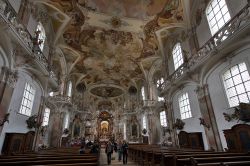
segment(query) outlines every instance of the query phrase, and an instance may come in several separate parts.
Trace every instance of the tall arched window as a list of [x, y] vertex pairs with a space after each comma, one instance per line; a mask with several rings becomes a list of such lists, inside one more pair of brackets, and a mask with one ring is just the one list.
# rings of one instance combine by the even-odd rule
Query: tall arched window
[[146, 116], [144, 114], [142, 121], [143, 129], [147, 129], [146, 120]]
[[38, 33], [39, 31], [38, 40], [41, 41], [39, 47], [41, 50], [42, 52], [43, 50], [46, 37], [45, 29], [44, 28], [42, 24], [40, 23], [42, 22], [38, 22], [37, 29], [36, 29]]
[[69, 124], [69, 113], [66, 113], [65, 118], [64, 129], [68, 128]]
[[175, 70], [177, 70], [184, 62], [183, 58], [182, 51], [180, 43], [177, 43], [174, 47], [172, 52], [174, 64]]
[[145, 100], [145, 91], [143, 86], [141, 89], [141, 91], [142, 99]]
[[190, 104], [188, 93], [184, 93], [180, 95], [178, 99], [179, 101], [179, 106], [181, 117], [181, 119], [185, 119], [193, 117], [192, 116]]
[[124, 122], [124, 139], [126, 139], [126, 124]]
[[45, 108], [44, 114], [43, 115], [43, 119], [42, 126], [47, 126], [49, 122], [50, 110], [49, 108]]
[[34, 87], [32, 87], [28, 82], [25, 84], [24, 93], [23, 91], [23, 96], [20, 109], [19, 112], [21, 114], [29, 116], [31, 115], [34, 101], [35, 95], [35, 91]]
[[228, 99], [230, 107], [234, 107], [240, 105], [238, 104], [242, 102], [245, 103], [249, 103], [250, 101], [250, 79], [249, 72], [248, 72], [246, 64], [243, 62], [241, 63], [236, 65], [232, 67], [223, 74], [223, 79], [224, 85]]
[[[163, 88], [163, 86], [164, 80], [162, 76], [161, 78], [157, 80], [156, 84], [157, 88], [161, 88], [159, 89]], [[158, 101], [164, 101], [164, 97], [160, 97], [158, 94]]]
[[165, 111], [161, 111], [160, 114], [160, 120], [161, 126], [166, 127], [167, 127], [166, 111], [165, 113]]
[[229, 13], [227, 5], [225, 0], [211, 0], [207, 7], [206, 12], [207, 18], [209, 25], [212, 36], [213, 35], [228, 22], [231, 18], [230, 13]]
[[70, 97], [72, 96], [72, 83], [71, 81], [68, 83], [67, 96]]

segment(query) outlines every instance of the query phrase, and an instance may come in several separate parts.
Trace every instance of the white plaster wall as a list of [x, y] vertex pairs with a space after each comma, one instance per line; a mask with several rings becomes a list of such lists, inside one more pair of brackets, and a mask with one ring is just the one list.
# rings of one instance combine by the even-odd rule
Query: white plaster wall
[[[196, 27], [198, 28], [196, 30], [198, 42], [200, 47], [202, 47], [212, 36], [209, 27], [208, 22], [206, 17], [206, 13], [204, 12], [203, 16], [202, 14], [202, 19], [200, 25]], [[231, 18], [235, 16], [247, 3], [247, 0], [226, 0], [226, 1]], [[207, 33], [204, 33], [205, 32]]]
[[28, 32], [34, 37], [35, 35], [35, 33], [38, 23], [32, 15], [30, 15], [27, 27]]
[[229, 108], [229, 104], [227, 98], [224, 88], [222, 77], [221, 77], [226, 70], [235, 65], [242, 62], [245, 62], [248, 68], [248, 71], [250, 71], [250, 55], [249, 57], [250, 50], [250, 46], [247, 47], [249, 48], [245, 48], [234, 52], [235, 56], [231, 59], [230, 59], [223, 63], [213, 70], [207, 80], [207, 83], [209, 87], [209, 91], [211, 98], [213, 107], [215, 114], [216, 119], [218, 126], [220, 137], [222, 142], [223, 148], [227, 148], [227, 146], [225, 138], [222, 130], [229, 129], [234, 125], [235, 125], [237, 121], [232, 122], [228, 122], [224, 119], [223, 112], [228, 113], [233, 113], [235, 109]]
[[16, 12], [17, 14], [19, 10], [20, 9], [21, 3], [22, 0], [8, 0]]
[[172, 54], [168, 59], [169, 75], [170, 75], [175, 71], [173, 59], [173, 58]]
[[193, 85], [189, 84], [191, 85], [186, 85], [183, 89], [177, 92], [173, 97], [173, 107], [175, 120], [177, 118], [181, 119], [181, 115], [180, 114], [178, 97], [182, 94], [187, 92], [189, 97], [191, 111], [192, 113], [192, 117], [187, 119], [184, 119], [185, 125], [183, 131], [190, 132], [188, 133], [195, 132], [202, 132], [202, 134], [204, 146], [205, 149], [208, 150], [208, 145], [205, 133], [204, 127], [200, 125], [200, 121], [199, 119], [201, 116], [198, 100], [195, 90], [197, 86], [195, 85]]
[[227, 6], [228, 4], [229, 11], [231, 15], [231, 17], [233, 17], [243, 8], [247, 5], [247, 0], [226, 0]]
[[4, 142], [5, 134], [6, 133], [26, 133], [30, 130], [27, 127], [26, 121], [29, 117], [25, 115], [18, 113], [20, 108], [21, 103], [24, 89], [26, 81], [27, 82], [28, 82], [36, 89], [35, 96], [32, 111], [32, 115], [37, 114], [39, 110], [40, 101], [41, 99], [42, 91], [38, 84], [34, 81], [36, 80], [32, 80], [30, 76], [25, 73], [19, 71], [18, 76], [18, 81], [14, 90], [13, 93], [8, 112], [10, 113], [9, 119], [9, 123], [5, 123], [3, 130], [0, 137], [0, 148], [1, 150]]

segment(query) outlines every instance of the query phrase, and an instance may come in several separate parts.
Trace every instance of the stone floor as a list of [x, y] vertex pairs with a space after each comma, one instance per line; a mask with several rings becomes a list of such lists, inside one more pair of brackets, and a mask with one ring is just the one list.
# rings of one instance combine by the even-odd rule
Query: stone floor
[[[107, 163], [107, 156], [105, 152], [104, 148], [101, 149], [100, 158], [100, 166], [105, 166], [109, 165]], [[112, 157], [115, 157], [115, 160], [111, 160], [111, 165], [118, 166], [122, 166], [123, 164], [122, 160], [120, 163], [118, 160], [118, 153], [113, 152], [115, 153], [112, 154]], [[125, 165], [134, 166], [139, 166], [139, 165], [135, 163], [128, 158], [128, 163]]]

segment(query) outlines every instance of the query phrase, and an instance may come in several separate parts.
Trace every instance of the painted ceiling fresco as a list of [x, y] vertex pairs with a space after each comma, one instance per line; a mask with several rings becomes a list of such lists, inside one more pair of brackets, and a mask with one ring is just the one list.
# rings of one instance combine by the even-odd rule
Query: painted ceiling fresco
[[101, 87], [96, 87], [91, 89], [90, 92], [95, 95], [100, 97], [107, 98], [111, 97], [115, 97], [119, 96], [123, 94], [123, 91], [120, 89], [116, 87], [104, 86], [99, 86]]
[[161, 11], [164, 6], [168, 0], [87, 0], [87, 2], [88, 6], [94, 9], [99, 12], [117, 16], [122, 17], [134, 18], [141, 19], [146, 19], [150, 16], [153, 16]]
[[[149, 70], [153, 63], [153, 59], [158, 58], [157, 51], [159, 50], [158, 43], [155, 33], [158, 30], [174, 23], [183, 21], [183, 9], [179, 0], [49, 0], [50, 10], [50, 15], [57, 15], [57, 10], [71, 18], [70, 22], [62, 30], [60, 44], [64, 46], [62, 50], [68, 63], [72, 64], [70, 68], [70, 74], [81, 73], [81, 78], [87, 85], [95, 84], [110, 83], [127, 89], [132, 85], [136, 87], [137, 82], [144, 79], [144, 70]], [[97, 89], [90, 91], [97, 96], [101, 96], [102, 89]], [[58, 9], [51, 13], [51, 5]], [[76, 56], [75, 52], [79, 53]]]

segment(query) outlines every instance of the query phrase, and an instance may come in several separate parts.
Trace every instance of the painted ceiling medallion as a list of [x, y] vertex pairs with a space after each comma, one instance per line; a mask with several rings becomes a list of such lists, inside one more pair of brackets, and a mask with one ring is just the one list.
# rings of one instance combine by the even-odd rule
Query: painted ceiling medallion
[[120, 88], [108, 86], [102, 86], [100, 87], [96, 87], [90, 90], [91, 93], [96, 96], [101, 97], [107, 98], [112, 97], [117, 97], [123, 94], [123, 92]]
[[113, 28], [117, 28], [121, 27], [121, 22], [120, 18], [117, 17], [115, 16], [111, 18], [111, 24]]
[[111, 19], [109, 18], [110, 19], [99, 20], [99, 21], [104, 23], [108, 25], [109, 25], [113, 26], [111, 27], [115, 29], [122, 27], [122, 26], [125, 27], [132, 26], [127, 22], [125, 21], [120, 19], [119, 17], [115, 16], [114, 15]]

